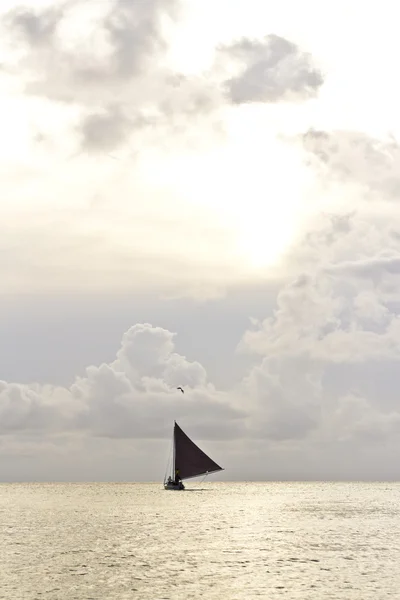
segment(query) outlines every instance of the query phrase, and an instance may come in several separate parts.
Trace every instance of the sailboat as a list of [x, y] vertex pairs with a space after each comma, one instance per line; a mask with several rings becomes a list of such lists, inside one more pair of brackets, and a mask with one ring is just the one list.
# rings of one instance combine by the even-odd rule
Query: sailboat
[[175, 421], [173, 435], [173, 449], [172, 474], [166, 480], [167, 474], [164, 479], [164, 489], [180, 491], [185, 489], [183, 480], [208, 474], [224, 470], [201, 450], [186, 434]]

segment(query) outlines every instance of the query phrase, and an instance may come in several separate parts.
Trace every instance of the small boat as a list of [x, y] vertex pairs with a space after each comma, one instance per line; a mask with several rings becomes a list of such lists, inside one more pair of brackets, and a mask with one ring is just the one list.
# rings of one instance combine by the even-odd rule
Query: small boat
[[167, 479], [167, 473], [164, 479], [164, 489], [177, 491], [186, 490], [182, 480], [184, 480], [224, 470], [201, 450], [186, 434], [179, 426], [176, 422], [174, 422], [173, 441], [173, 449], [172, 472]]

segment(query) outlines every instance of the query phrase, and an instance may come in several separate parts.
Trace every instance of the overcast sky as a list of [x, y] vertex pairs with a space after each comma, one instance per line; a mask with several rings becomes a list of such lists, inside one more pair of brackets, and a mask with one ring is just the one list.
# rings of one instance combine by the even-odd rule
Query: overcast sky
[[163, 480], [174, 420], [225, 469], [219, 479], [399, 479], [400, 425], [400, 145], [397, 7], [391, 0], [364, 2], [297, 0], [102, 0], [28, 1], [2, 0], [0, 11], [0, 481], [87, 480]]

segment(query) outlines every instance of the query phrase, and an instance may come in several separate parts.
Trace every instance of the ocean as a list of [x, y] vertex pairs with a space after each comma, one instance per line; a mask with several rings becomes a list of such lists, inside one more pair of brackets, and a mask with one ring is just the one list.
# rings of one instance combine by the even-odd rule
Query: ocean
[[0, 484], [0, 598], [6, 600], [137, 600], [183, 599], [253, 600], [257, 598], [295, 600], [359, 600], [400, 598], [400, 483], [219, 483], [210, 480], [206, 483], [188, 482], [186, 492], [165, 492], [159, 483], [139, 484], [90, 483], [86, 484]]

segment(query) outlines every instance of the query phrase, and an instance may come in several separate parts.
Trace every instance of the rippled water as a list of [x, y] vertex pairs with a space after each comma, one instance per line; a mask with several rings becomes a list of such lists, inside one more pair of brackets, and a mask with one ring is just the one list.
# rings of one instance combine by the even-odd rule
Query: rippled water
[[190, 491], [168, 493], [155, 484], [0, 484], [0, 598], [9, 600], [58, 599], [121, 600], [135, 598], [147, 600], [203, 598], [225, 600], [246, 600], [255, 598], [377, 600], [400, 596], [400, 484], [288, 483], [220, 483], [210, 482]]

